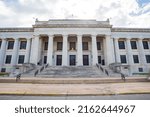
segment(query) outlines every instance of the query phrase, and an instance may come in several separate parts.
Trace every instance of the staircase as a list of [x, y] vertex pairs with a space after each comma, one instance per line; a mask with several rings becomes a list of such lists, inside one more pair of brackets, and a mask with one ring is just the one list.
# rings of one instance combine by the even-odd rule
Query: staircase
[[50, 66], [48, 67], [38, 74], [37, 77], [50, 78], [77, 78], [75, 77], [79, 78], [77, 77], [82, 78], [92, 78], [105, 77], [106, 75], [102, 72], [95, 66], [64, 66], [66, 67], [62, 66]]

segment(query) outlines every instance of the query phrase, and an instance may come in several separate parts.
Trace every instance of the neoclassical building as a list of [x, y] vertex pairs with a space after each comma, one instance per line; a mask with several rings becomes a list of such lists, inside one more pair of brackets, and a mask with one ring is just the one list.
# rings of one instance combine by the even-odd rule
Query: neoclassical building
[[66, 19], [62, 20], [58, 20], [40, 21], [36, 20], [33, 26], [29, 28], [0, 28], [0, 72], [11, 72], [14, 65], [21, 65], [24, 63], [33, 63], [37, 65], [43, 65], [48, 63], [50, 67], [51, 66], [94, 66], [98, 63], [107, 68], [111, 63], [120, 63], [125, 66], [121, 69], [126, 73], [132, 74], [137, 73], [147, 73], [150, 68], [150, 29], [146, 28], [115, 28], [110, 24], [109, 20], [105, 21], [87, 20], [83, 20]]

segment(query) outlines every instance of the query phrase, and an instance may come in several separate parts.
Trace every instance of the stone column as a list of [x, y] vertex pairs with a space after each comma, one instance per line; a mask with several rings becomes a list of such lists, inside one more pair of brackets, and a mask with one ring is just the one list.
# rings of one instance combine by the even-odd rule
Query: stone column
[[96, 65], [98, 63], [98, 59], [97, 48], [97, 44], [96, 35], [92, 35], [92, 65]]
[[143, 44], [142, 40], [144, 39], [140, 38], [138, 40], [139, 52], [140, 57], [139, 55], [140, 58], [140, 62], [142, 65], [146, 65], [146, 60], [144, 52]]
[[82, 43], [82, 35], [78, 35], [77, 38], [77, 66], [83, 66], [83, 56]]
[[130, 38], [126, 38], [127, 46], [127, 57], [129, 68], [129, 75], [132, 75], [132, 68], [133, 60], [132, 51], [131, 47]]
[[49, 35], [48, 43], [48, 47], [47, 58], [47, 62], [51, 67], [53, 64], [53, 35]]
[[63, 44], [62, 57], [62, 66], [67, 66], [68, 56], [68, 51], [67, 47], [69, 46], [67, 46], [68, 40], [68, 36], [67, 35], [63, 35]]
[[27, 41], [26, 52], [25, 59], [25, 63], [29, 63], [30, 57], [31, 44], [31, 38], [28, 38]]
[[11, 65], [13, 66], [17, 64], [18, 56], [19, 42], [19, 38], [16, 38], [14, 44], [13, 54], [12, 57], [12, 61]]
[[39, 61], [40, 60], [39, 55], [39, 35], [35, 35], [32, 40], [31, 53], [31, 58], [30, 59], [31, 63], [33, 63], [37, 65], [37, 64]]
[[114, 40], [115, 44], [114, 42], [115, 46], [115, 57], [116, 57], [115, 61], [118, 63], [120, 63], [120, 58], [119, 49], [118, 40], [120, 39], [116, 38]]
[[114, 48], [112, 48], [112, 43], [113, 45], [111, 37], [109, 36], [111, 35], [106, 35], [105, 38], [105, 48], [104, 46], [105, 52], [105, 62], [107, 66], [111, 63], [115, 62], [114, 61], [113, 58], [114, 60]]
[[2, 39], [2, 43], [0, 53], [0, 72], [2, 67], [3, 67], [5, 55], [6, 49], [7, 39]]

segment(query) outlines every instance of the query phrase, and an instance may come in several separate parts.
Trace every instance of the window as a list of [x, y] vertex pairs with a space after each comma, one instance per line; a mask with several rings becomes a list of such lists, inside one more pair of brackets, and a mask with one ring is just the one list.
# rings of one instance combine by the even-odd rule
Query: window
[[133, 59], [134, 63], [139, 63], [139, 60], [138, 55], [133, 55]]
[[0, 50], [1, 48], [2, 41], [0, 39]]
[[2, 68], [1, 71], [2, 72], [6, 72], [6, 68]]
[[97, 50], [101, 50], [101, 42], [97, 42]]
[[125, 45], [124, 41], [118, 41], [119, 49], [125, 49]]
[[26, 56], [22, 55], [19, 55], [18, 64], [23, 64], [24, 62], [24, 57]]
[[127, 63], [126, 59], [126, 55], [120, 55], [121, 64], [122, 63]]
[[150, 63], [150, 55], [145, 55], [147, 63]]
[[88, 42], [84, 42], [82, 44], [83, 46], [83, 50], [88, 50]]
[[101, 64], [101, 56], [98, 56], [98, 63]]
[[21, 41], [20, 44], [20, 49], [26, 49], [26, 47], [27, 41]]
[[143, 41], [143, 48], [145, 49], [149, 49], [148, 42], [149, 41]]
[[75, 50], [76, 48], [75, 44], [77, 43], [74, 42], [70, 42], [70, 50]]
[[143, 72], [143, 68], [138, 68], [139, 72]]
[[11, 62], [12, 55], [6, 55], [5, 65], [6, 64], [10, 64]]
[[44, 56], [44, 64], [48, 63], [47, 62], [47, 56]]
[[131, 48], [133, 49], [137, 49], [136, 41], [131, 41]]
[[44, 50], [48, 50], [48, 42], [45, 42], [44, 46]]
[[57, 42], [57, 50], [62, 50], [62, 42]]
[[14, 41], [8, 41], [8, 45], [7, 49], [13, 49], [14, 43]]

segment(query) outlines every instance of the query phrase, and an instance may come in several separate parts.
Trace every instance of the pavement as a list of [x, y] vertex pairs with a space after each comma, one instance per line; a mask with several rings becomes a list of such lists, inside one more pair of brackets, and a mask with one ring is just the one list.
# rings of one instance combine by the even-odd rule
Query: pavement
[[[84, 82], [75, 84], [69, 83], [36, 83], [34, 79], [34, 82], [9, 82], [10, 83], [5, 82], [1, 82], [2, 78], [0, 78], [0, 95], [30, 95], [32, 96], [36, 95], [41, 96], [92, 96], [109, 95], [113, 95], [132, 94], [150, 94], [150, 83], [149, 81], [145, 82], [134, 82], [134, 80], [131, 82], [125, 81], [127, 82], [118, 82], [116, 83], [112, 82], [108, 82], [110, 83], [104, 82], [100, 83], [100, 79], [95, 79], [95, 82], [98, 81], [99, 81], [98, 83], [86, 83]], [[40, 80], [43, 81], [45, 80], [47, 82], [53, 79], [43, 79], [39, 78], [38, 81]], [[11, 81], [9, 80], [15, 81], [15, 79], [7, 78], [4, 79]], [[59, 79], [61, 78], [57, 79], [64, 82], [65, 79]], [[28, 81], [31, 80], [33, 80], [33, 78], [28, 78]], [[135, 78], [131, 78], [129, 79], [133, 79]], [[88, 80], [90, 80], [89, 77]]]

